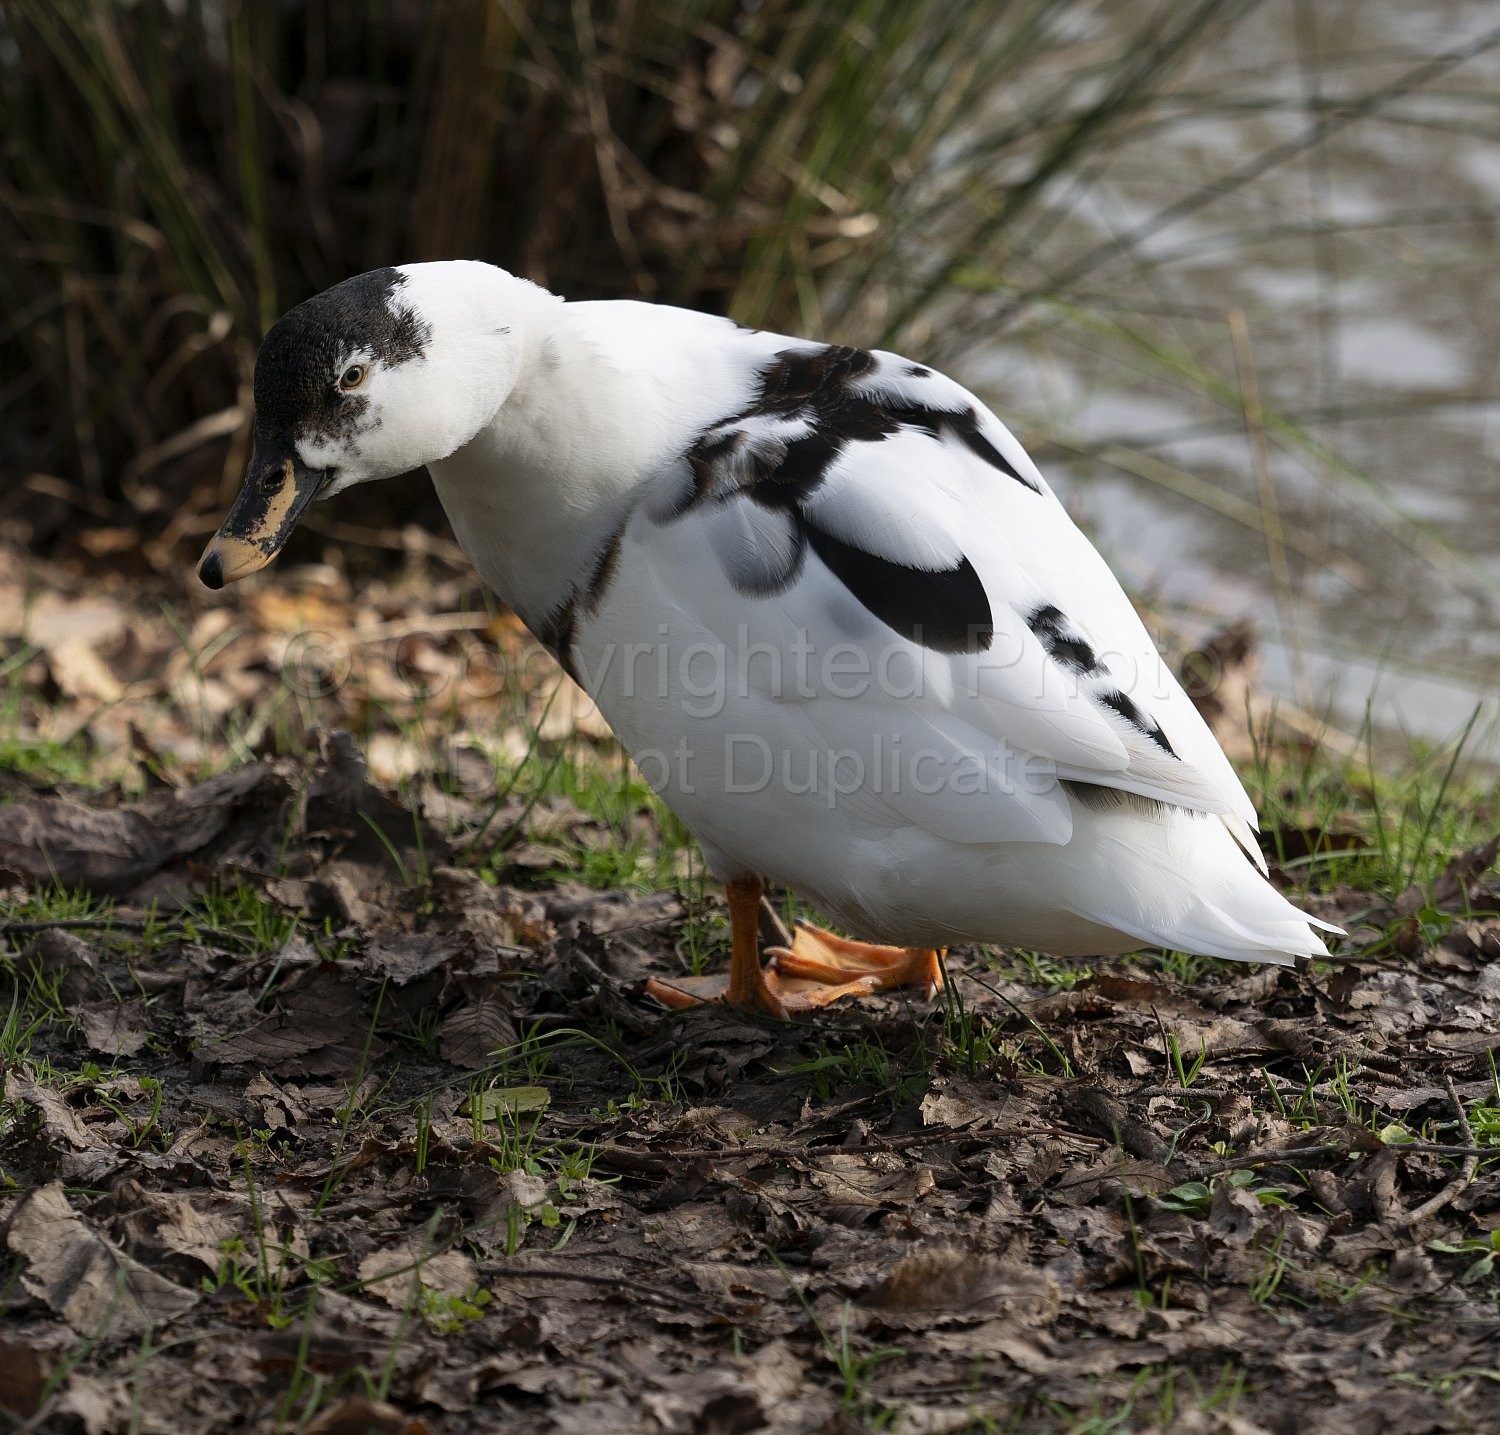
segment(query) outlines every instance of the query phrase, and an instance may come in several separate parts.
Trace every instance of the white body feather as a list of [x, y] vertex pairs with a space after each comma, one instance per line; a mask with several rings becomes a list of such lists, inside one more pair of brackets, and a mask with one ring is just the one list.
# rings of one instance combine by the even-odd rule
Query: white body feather
[[[910, 570], [938, 573], [968, 559], [988, 601], [994, 638], [983, 651], [937, 651], [889, 628], [810, 550], [792, 581], [769, 593], [745, 592], [757, 574], [784, 567], [787, 526], [732, 485], [683, 504], [694, 481], [687, 454], [719, 425], [731, 436], [721, 470], [807, 433], [797, 415], [746, 414], [777, 355], [819, 347], [685, 311], [628, 302], [564, 304], [510, 279], [517, 323], [529, 326], [521, 374], [487, 427], [430, 469], [459, 541], [485, 580], [540, 633], [567, 608], [566, 655], [643, 771], [699, 838], [718, 877], [757, 873], [800, 890], [862, 938], [921, 945], [976, 940], [1092, 955], [1157, 945], [1221, 957], [1276, 962], [1325, 952], [1311, 920], [1275, 891], [1253, 863], [1255, 811], [1216, 742], [1166, 667], [1119, 585], [1010, 433], [972, 396], [946, 378], [884, 353], [855, 383], [858, 393], [977, 414], [980, 433], [1018, 476], [1002, 472], [952, 433], [904, 427], [875, 441], [847, 441], [806, 502], [807, 515], [836, 540]], [[1089, 656], [1088, 672], [1057, 658], [1037, 635], [1037, 614], [1054, 607], [1071, 649]]]

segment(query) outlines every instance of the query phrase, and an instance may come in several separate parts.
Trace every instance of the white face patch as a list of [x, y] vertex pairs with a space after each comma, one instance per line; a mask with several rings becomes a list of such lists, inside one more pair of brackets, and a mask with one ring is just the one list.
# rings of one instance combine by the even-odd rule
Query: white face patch
[[310, 468], [321, 469], [359, 468], [371, 454], [370, 438], [383, 426], [379, 403], [371, 402], [347, 428], [335, 435], [316, 435], [300, 438], [296, 442], [297, 453]]
[[519, 310], [559, 302], [493, 267], [465, 260], [378, 270], [349, 280], [289, 311], [269, 332], [256, 362], [256, 437], [295, 454], [307, 468], [328, 477], [321, 497], [363, 482], [394, 476], [449, 456], [488, 423], [514, 384], [521, 365]]
[[358, 347], [344, 352], [333, 367], [330, 380], [337, 388], [344, 389], [343, 378], [351, 368], [357, 366], [365, 371], [365, 382], [367, 382], [371, 371], [376, 367], [377, 361], [373, 351], [367, 347]]
[[334, 477], [319, 493], [317, 501], [323, 501], [347, 489], [357, 485], [364, 480], [364, 475], [358, 470], [336, 471]]

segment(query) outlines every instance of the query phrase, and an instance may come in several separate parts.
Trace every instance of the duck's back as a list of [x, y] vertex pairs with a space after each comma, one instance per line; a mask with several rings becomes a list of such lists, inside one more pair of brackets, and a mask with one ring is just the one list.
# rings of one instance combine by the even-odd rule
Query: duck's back
[[1254, 809], [1220, 749], [1160, 657], [1124, 592], [1015, 439], [975, 396], [938, 372], [894, 354], [815, 344], [659, 306], [619, 302], [569, 306], [588, 342], [573, 357], [612, 378], [619, 407], [619, 495], [566, 597], [538, 626], [590, 689], [644, 772], [698, 834], [720, 876], [755, 870], [807, 890], [841, 916], [903, 941], [972, 937], [1094, 952], [1159, 941], [1237, 957], [1322, 949], [1305, 922], [1252, 868]]

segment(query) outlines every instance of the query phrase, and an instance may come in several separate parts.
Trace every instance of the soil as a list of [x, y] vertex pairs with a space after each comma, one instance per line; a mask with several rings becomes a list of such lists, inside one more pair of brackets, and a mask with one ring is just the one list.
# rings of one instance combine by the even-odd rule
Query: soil
[[[32, 1432], [658, 1432], [1404, 1432], [1500, 1430], [1500, 897], [1493, 842], [1453, 854], [1437, 881], [1383, 894], [1340, 887], [1298, 900], [1350, 930], [1334, 962], [1294, 971], [1159, 956], [1072, 965], [1013, 951], [952, 950], [943, 996], [883, 995], [786, 1023], [714, 1007], [669, 1014], [643, 993], [646, 979], [725, 960], [723, 903], [659, 808], [628, 796], [582, 805], [505, 771], [618, 770], [599, 717], [505, 615], [485, 608], [457, 555], [415, 557], [402, 572], [352, 580], [331, 560], [225, 596], [151, 586], [137, 574], [47, 564], [0, 545], [0, 624], [10, 697], [0, 763], [0, 1249], [0, 1406]], [[1365, 842], [1332, 807], [1266, 834], [1267, 850], [1293, 863]], [[1215, 724], [1254, 696], [1254, 652], [1243, 643], [1220, 667], [1239, 684]]]
[[[1421, 1432], [1500, 1429], [1500, 1105], [1492, 1050], [1500, 1041], [1500, 890], [1485, 878], [1497, 846], [1456, 856], [1446, 879], [1385, 909], [1352, 890], [1313, 899], [1352, 931], [1339, 962], [1315, 972], [1212, 964], [1189, 986], [1148, 963], [1073, 968], [955, 949], [945, 998], [877, 997], [787, 1023], [713, 1007], [668, 1014], [641, 993], [646, 977], [680, 972], [688, 934], [720, 929], [717, 903], [690, 913], [676, 895], [597, 891], [503, 863], [485, 880], [439, 827], [371, 784], [358, 746], [341, 734], [304, 761], [264, 760], [124, 803], [107, 791], [15, 790], [0, 823], [0, 864], [17, 899], [57, 885], [111, 898], [108, 914], [10, 922], [6, 968], [19, 1010], [43, 992], [52, 1017], [6, 1047], [0, 1400], [26, 1429], [52, 1431], [857, 1431]], [[544, 807], [531, 816], [540, 827], [588, 818]]]

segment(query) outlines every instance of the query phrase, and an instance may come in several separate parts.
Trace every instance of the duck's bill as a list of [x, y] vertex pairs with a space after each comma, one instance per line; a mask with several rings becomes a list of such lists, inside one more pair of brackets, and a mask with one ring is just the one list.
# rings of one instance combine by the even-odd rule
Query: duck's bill
[[292, 533], [301, 514], [323, 489], [330, 476], [328, 471], [309, 469], [295, 454], [271, 453], [262, 456], [258, 448], [242, 489], [221, 528], [208, 545], [198, 565], [198, 577], [208, 587], [218, 589], [263, 568], [275, 558]]

